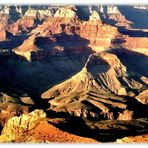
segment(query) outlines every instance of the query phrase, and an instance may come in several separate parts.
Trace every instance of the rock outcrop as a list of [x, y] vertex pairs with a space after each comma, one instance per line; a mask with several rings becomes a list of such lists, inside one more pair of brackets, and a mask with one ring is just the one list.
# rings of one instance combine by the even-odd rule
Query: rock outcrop
[[125, 40], [123, 44], [122, 45], [123, 47], [135, 52], [143, 54], [147, 56], [148, 56], [148, 38], [144, 37], [139, 38], [141, 37], [127, 37], [123, 40]]
[[116, 26], [122, 26], [129, 27], [134, 23], [126, 19], [124, 15], [120, 12], [119, 8], [118, 7], [120, 6], [109, 5], [107, 6], [99, 6], [98, 9], [99, 12], [105, 22], [110, 24], [110, 23], [115, 25]]
[[34, 43], [35, 36], [32, 36], [30, 37], [26, 40], [25, 40], [23, 44], [17, 48], [13, 50], [15, 54], [17, 54], [25, 58], [30, 61], [31, 59], [31, 52], [33, 51], [37, 51], [38, 49], [38, 48]]
[[148, 90], [146, 90], [142, 92], [137, 96], [135, 97], [138, 101], [144, 104], [148, 104]]
[[29, 109], [28, 110], [29, 106], [28, 104], [28, 106], [22, 103], [22, 101], [17, 97], [13, 97], [4, 93], [0, 93], [0, 122], [3, 127], [4, 125], [7, 121], [10, 118], [14, 116], [21, 115], [23, 113], [27, 113]]
[[[48, 40], [52, 40], [52, 36], [54, 39], [53, 43], [49, 41], [47, 44], [49, 45], [42, 49], [47, 49], [46, 50], [46, 52], [50, 52], [52, 47], [56, 45], [57, 46], [65, 47], [64, 48], [64, 50], [69, 53], [74, 54], [82, 53], [84, 52], [88, 53], [88, 50], [92, 50], [96, 52], [99, 52], [113, 46], [112, 42], [112, 38], [116, 38], [119, 34], [119, 33], [116, 28], [109, 25], [104, 24], [99, 20], [93, 20], [85, 21], [81, 22], [80, 20], [76, 19], [71, 19], [67, 17], [51, 17], [41, 25], [34, 29], [31, 33], [33, 36], [46, 37], [50, 39]], [[24, 42], [22, 46], [18, 47], [18, 49], [14, 49], [15, 53], [22, 56], [25, 53], [21, 54], [21, 52], [26, 51], [27, 59], [31, 60], [31, 50], [32, 52], [33, 48], [29, 47], [29, 50], [25, 50], [28, 45], [26, 45], [25, 44], [29, 41], [30, 37], [28, 40]], [[43, 50], [40, 52], [43, 56], [45, 51], [45, 50]], [[20, 54], [16, 51], [19, 49]], [[24, 44], [25, 48], [24, 50], [23, 48]]]
[[5, 41], [6, 39], [6, 30], [4, 24], [0, 23], [0, 41]]
[[95, 143], [98, 142], [90, 138], [86, 138], [79, 136], [74, 135], [63, 131], [57, 128], [45, 121], [46, 113], [41, 110], [37, 110], [37, 109], [32, 112], [27, 114], [24, 114], [18, 117], [16, 116], [8, 120], [4, 127], [0, 136], [0, 142], [15, 142], [37, 143], [42, 142], [46, 143], [61, 142], [75, 143], [75, 142], [79, 143], [83, 143], [87, 142], [91, 143]]
[[77, 15], [75, 11], [69, 8], [60, 8], [55, 12], [54, 17], [60, 17], [65, 18], [76, 19], [77, 17]]
[[26, 18], [24, 17], [18, 20], [14, 23], [12, 25], [8, 25], [7, 27], [7, 31], [11, 33], [15, 36], [15, 35], [20, 34], [24, 31], [28, 32], [27, 31], [31, 28], [34, 27], [35, 23], [33, 22], [36, 21], [32, 18]]
[[96, 11], [92, 11], [92, 13], [90, 17], [89, 16], [89, 20], [101, 20], [101, 19], [99, 15]]
[[32, 129], [36, 126], [37, 122], [46, 117], [46, 114], [41, 110], [36, 110], [28, 114], [23, 114], [23, 115], [18, 117], [16, 116], [17, 117], [12, 117], [12, 118], [8, 120], [3, 129], [0, 137], [0, 141], [7, 142], [12, 141], [20, 137], [21, 137], [22, 134], [27, 131]]
[[[122, 110], [126, 109], [127, 106], [125, 102], [124, 98], [113, 95], [114, 92], [117, 95], [126, 95], [126, 90], [121, 84], [117, 78], [117, 76], [123, 76], [126, 70], [125, 68], [118, 60], [114, 55], [109, 54], [105, 53], [102, 53], [98, 55], [91, 55], [88, 60], [84, 68], [78, 73], [69, 79], [64, 82], [60, 84], [55, 86], [42, 94], [41, 97], [46, 99], [48, 98], [50, 99], [49, 103], [51, 104], [51, 108], [54, 110], [59, 111], [68, 112], [77, 116], [81, 116], [86, 117], [88, 116], [95, 117], [107, 119], [112, 119], [116, 118], [111, 110], [113, 110], [109, 107], [111, 104], [111, 106], [115, 106], [115, 108], [119, 108]], [[95, 112], [98, 110], [94, 111], [93, 112], [94, 108], [98, 108], [99, 113]], [[119, 62], [115, 67], [115, 65], [114, 60]], [[114, 102], [113, 104], [112, 100], [113, 98]], [[120, 103], [117, 102], [120, 100]], [[109, 106], [105, 106], [108, 104]], [[105, 96], [103, 95], [106, 94]]]
[[39, 8], [37, 9], [29, 7], [29, 9], [25, 12], [24, 17], [37, 19], [41, 20], [45, 20], [47, 17], [52, 16], [53, 16], [53, 13], [51, 9], [44, 8], [42, 9]]

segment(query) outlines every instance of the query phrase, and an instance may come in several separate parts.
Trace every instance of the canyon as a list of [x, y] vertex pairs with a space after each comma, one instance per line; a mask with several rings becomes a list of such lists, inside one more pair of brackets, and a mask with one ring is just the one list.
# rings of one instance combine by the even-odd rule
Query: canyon
[[[77, 6], [72, 5], [58, 6], [47, 5], [37, 6], [0, 6], [0, 134], [0, 142], [37, 143], [43, 142], [48, 143], [56, 142], [81, 143], [100, 143], [105, 142], [122, 143], [139, 142], [143, 143], [147, 142], [148, 122], [147, 118], [148, 112], [148, 67], [148, 25], [144, 20], [148, 10], [146, 6], [122, 6], [108, 5]], [[128, 14], [130, 12], [135, 18]], [[145, 25], [140, 25], [143, 21]], [[141, 23], [137, 23], [142, 19]]]

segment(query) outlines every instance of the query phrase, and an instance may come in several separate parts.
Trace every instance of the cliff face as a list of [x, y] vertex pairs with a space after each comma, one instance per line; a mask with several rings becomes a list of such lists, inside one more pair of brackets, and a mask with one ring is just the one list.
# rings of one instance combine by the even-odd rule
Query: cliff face
[[60, 17], [65, 18], [69, 18], [73, 19], [77, 18], [77, 16], [76, 12], [72, 10], [69, 8], [59, 8], [54, 15], [54, 17]]
[[[41, 97], [45, 99], [49, 99], [49, 104], [51, 105], [50, 109], [56, 112], [67, 112], [71, 115], [87, 118], [112, 119], [126, 120], [130, 120], [137, 115], [135, 107], [130, 108], [128, 101], [123, 96], [128, 96], [134, 91], [133, 87], [129, 85], [131, 82], [128, 77], [127, 73], [126, 68], [115, 55], [106, 53], [101, 53], [99, 54], [91, 55], [88, 59], [85, 65], [82, 70], [72, 77], [64, 82], [59, 84], [44, 92]], [[118, 109], [118, 116], [116, 113]], [[138, 92], [138, 87], [137, 90]]]
[[15, 140], [16, 139], [21, 136], [24, 132], [32, 129], [36, 126], [37, 122], [46, 117], [46, 114], [41, 110], [35, 110], [35, 111], [28, 114], [23, 114], [23, 115], [19, 117], [15, 116], [17, 117], [12, 117], [12, 118], [8, 120], [3, 129], [0, 137], [0, 141], [6, 142]]
[[137, 37], [127, 37], [126, 39], [125, 37], [125, 42], [122, 44], [124, 48], [126, 48], [132, 51], [134, 51], [138, 53], [144, 54], [144, 55], [148, 56], [148, 38], [144, 37], [143, 38]]
[[46, 113], [41, 110], [37, 110], [37, 109], [32, 112], [27, 114], [24, 114], [18, 117], [16, 116], [8, 120], [4, 127], [0, 136], [0, 142], [16, 142], [20, 143], [24, 142], [29, 143], [38, 143], [42, 142], [46, 143], [55, 142], [60, 142], [77, 143], [85, 143], [87, 142], [92, 143], [96, 143], [97, 141], [90, 138], [87, 138], [68, 133], [57, 128], [50, 124], [45, 120], [46, 114]]
[[[65, 51], [72, 54], [72, 53], [77, 54], [82, 53], [92, 48], [92, 52], [94, 51], [99, 52], [106, 49], [111, 47], [112, 45], [112, 38], [116, 38], [119, 34], [116, 28], [109, 25], [104, 24], [99, 20], [95, 17], [94, 17], [88, 21], [80, 21], [73, 10], [66, 8], [67, 9], [62, 8], [61, 10], [57, 11], [56, 15], [54, 17], [50, 17], [41, 25], [40, 25], [33, 30], [32, 30], [31, 34], [34, 34], [35, 36], [42, 37], [46, 37], [50, 39], [48, 40], [54, 40], [53, 42], [49, 42], [47, 46], [42, 49], [46, 49], [40, 52], [50, 52], [49, 50], [54, 50], [50, 47], [57, 46], [63, 46]], [[27, 52], [28, 52], [28, 57], [30, 53], [30, 58], [26, 58], [31, 60], [31, 55], [30, 51], [34, 50], [31, 46], [30, 49], [25, 51]], [[20, 50], [18, 51], [24, 51], [23, 46], [19, 46]], [[26, 41], [22, 44], [27, 47], [29, 45], [25, 45]], [[14, 53], [19, 54], [17, 51]], [[23, 54], [19, 53], [21, 54], [19, 55], [25, 55]], [[65, 17], [62, 15], [66, 15]], [[37, 57], [41, 57], [40, 55]]]
[[[2, 22], [1, 29], [1, 40], [6, 40], [6, 31], [11, 33], [15, 36], [19, 34], [23, 34], [24, 30], [27, 34], [31, 29], [33, 34], [40, 33], [40, 36], [48, 36], [50, 31], [54, 34], [58, 34], [64, 31], [61, 28], [61, 24], [65, 24], [65, 28], [64, 32], [72, 35], [76, 34], [86, 39], [90, 42], [89, 45], [94, 51], [98, 51], [105, 50], [111, 47], [114, 48], [112, 41], [117, 38], [120, 34], [117, 30], [117, 28], [113, 26], [128, 26], [131, 22], [127, 20], [122, 13], [122, 8], [120, 11], [120, 7], [116, 6], [99, 6], [95, 8], [91, 7], [89, 19], [88, 21], [79, 21], [77, 13], [80, 10], [73, 7], [63, 7], [57, 8], [51, 7], [47, 8], [41, 7], [23, 7], [19, 6], [13, 7], [7, 6], [9, 7], [4, 7], [1, 11], [1, 18]], [[125, 40], [128, 44], [124, 44], [124, 48], [129, 47], [129, 49], [134, 48], [140, 39], [129, 38]], [[147, 47], [141, 47], [141, 50], [145, 50], [145, 53]], [[135, 46], [130, 45], [132, 39], [135, 45]], [[140, 50], [140, 46], [139, 42], [136, 48]], [[40, 22], [44, 22], [40, 25], [36, 24], [36, 22]], [[13, 18], [11, 14], [15, 14], [16, 18]], [[145, 38], [143, 41], [145, 45], [146, 43]], [[61, 39], [62, 40], [66, 39], [66, 36]], [[112, 26], [108, 25], [107, 24], [112, 24]], [[15, 23], [9, 23], [13, 21]], [[35, 26], [36, 28], [32, 30]], [[105, 22], [105, 24], [101, 22]]]
[[53, 10], [48, 8], [43, 8], [45, 7], [41, 8], [36, 8], [38, 9], [29, 7], [29, 9], [25, 12], [24, 17], [31, 18], [35, 18], [41, 20], [45, 20], [47, 17], [52, 16], [53, 16]]
[[140, 102], [144, 104], [148, 104], [148, 90], [146, 90], [142, 92], [137, 96], [136, 95], [136, 99]]
[[4, 24], [0, 23], [0, 41], [2, 41], [6, 40], [6, 30]]
[[[9, 16], [9, 20], [14, 21], [15, 21], [23, 16], [26, 17], [35, 18], [39, 20], [46, 20], [46, 18], [50, 16], [63, 17], [69, 17], [67, 18], [73, 17], [77, 17], [76, 13], [77, 15], [78, 13], [78, 17], [82, 18], [86, 16], [87, 18], [88, 19], [89, 19], [89, 15], [94, 11], [97, 11], [99, 15], [99, 17], [102, 21], [115, 26], [138, 27], [145, 26], [137, 22], [140, 21], [142, 21], [142, 19], [147, 26], [147, 22], [145, 22], [145, 19], [147, 17], [147, 7], [145, 6], [126, 6], [110, 5], [104, 6], [106, 5], [92, 6], [84, 6], [85, 8], [80, 7], [79, 6], [77, 10], [75, 6], [68, 6], [70, 5], [64, 6], [21, 6], [17, 5], [15, 6], [2, 6], [0, 12], [0, 17], [5, 16], [3, 15]], [[136, 18], [134, 18], [134, 13], [136, 16]], [[142, 17], [143, 14], [146, 17]], [[80, 11], [81, 13], [78, 12]]]
[[112, 44], [112, 42], [111, 42], [113, 38], [116, 38], [119, 34], [116, 28], [109, 25], [103, 24], [101, 23], [103, 22], [97, 21], [92, 20], [92, 21], [85, 22], [84, 21], [80, 27], [80, 35], [84, 38], [88, 39], [90, 42], [89, 44], [91, 48], [97, 52], [101, 51], [102, 48], [102, 50], [109, 49]]
[[14, 36], [18, 34], [20, 34], [24, 31], [27, 31], [25, 32], [30, 31], [27, 29], [31, 29], [30, 28], [35, 26], [34, 20], [35, 22], [34, 18], [22, 18], [16, 21], [16, 22], [11, 25], [8, 25], [6, 29], [8, 30], [8, 32], [12, 33]]
[[125, 17], [120, 11], [118, 6], [100, 6], [99, 5], [98, 10], [102, 16], [104, 20], [106, 23], [110, 23], [116, 26], [123, 26], [130, 27], [131, 24], [132, 26], [132, 22], [126, 19]]

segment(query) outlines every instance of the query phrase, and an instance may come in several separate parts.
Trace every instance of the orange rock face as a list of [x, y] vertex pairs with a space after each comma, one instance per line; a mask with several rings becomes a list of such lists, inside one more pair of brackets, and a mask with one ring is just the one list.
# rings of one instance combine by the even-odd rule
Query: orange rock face
[[4, 41], [6, 38], [6, 32], [5, 27], [1, 22], [0, 25], [0, 41]]
[[[83, 38], [87, 39], [90, 41], [90, 45], [94, 46], [98, 46], [109, 47], [111, 43], [111, 39], [116, 37], [119, 34], [116, 28], [109, 25], [103, 24], [101, 21], [97, 20], [96, 21], [94, 20], [86, 21], [82, 22], [76, 19], [77, 20], [73, 20], [67, 19], [67, 20], [63, 18], [54, 18], [50, 17], [48, 21], [45, 22], [32, 31], [32, 33], [36, 33], [38, 32], [42, 33], [46, 31], [44, 30], [48, 31], [46, 30], [48, 29], [52, 31], [52, 34], [57, 34], [62, 32], [63, 31], [68, 34], [76, 34]], [[64, 30], [61, 29], [61, 25], [65, 25], [65, 26]], [[66, 41], [66, 37], [65, 40], [64, 40], [64, 36], [62, 41]]]
[[[44, 142], [51, 143], [49, 142], [64, 143], [97, 143], [97, 141], [93, 140], [94, 139], [78, 136], [77, 136], [73, 134], [68, 133], [61, 130], [48, 123], [44, 121], [40, 122], [37, 126], [37, 127], [32, 130], [27, 132], [27, 135], [30, 135], [33, 141], [34, 140], [36, 142]], [[23, 139], [19, 139], [18, 141], [22, 142]]]
[[[54, 42], [49, 43], [48, 47], [45, 48], [48, 50], [52, 47], [49, 46], [53, 44], [59, 45], [57, 44], [64, 45], [64, 47], [65, 51], [71, 54], [81, 54], [91, 48], [95, 51], [98, 52], [104, 49], [109, 48], [112, 44], [112, 38], [116, 38], [119, 34], [116, 28], [109, 25], [103, 24], [101, 21], [97, 20], [84, 21], [82, 22], [76, 18], [73, 19], [69, 18], [53, 17], [49, 17], [49, 19], [42, 24], [33, 30], [32, 30], [31, 34], [34, 34], [35, 36], [44, 37], [48, 37], [51, 41], [53, 36]], [[30, 46], [28, 50], [25, 48], [29, 46], [28, 41], [27, 42], [25, 41], [22, 46], [19, 47], [20, 51], [27, 51], [29, 52], [34, 49]], [[53, 53], [56, 51], [54, 50], [55, 51], [51, 53]]]
[[118, 32], [116, 28], [109, 25], [102, 24], [102, 22], [98, 21], [88, 21], [90, 22], [85, 22], [80, 25], [80, 35], [85, 38], [89, 40], [90, 41], [90, 45], [93, 46], [98, 46], [100, 49], [100, 47], [109, 48], [111, 44], [111, 39], [116, 38], [116, 37], [118, 34]]
[[124, 47], [130, 50], [140, 53], [147, 55], [148, 55], [148, 38], [144, 37], [139, 38], [141, 37], [128, 37], [126, 38], [125, 39], [125, 43], [123, 43], [123, 47]]
[[22, 18], [20, 19], [16, 22], [11, 25], [10, 25], [7, 27], [8, 31], [12, 33], [14, 35], [16, 35], [22, 31], [27, 31], [27, 29], [33, 27], [34, 25], [34, 19], [32, 18]]

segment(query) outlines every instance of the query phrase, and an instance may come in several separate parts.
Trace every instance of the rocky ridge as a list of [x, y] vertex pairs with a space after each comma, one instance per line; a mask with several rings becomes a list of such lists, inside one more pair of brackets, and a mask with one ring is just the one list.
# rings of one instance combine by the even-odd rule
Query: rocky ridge
[[64, 142], [73, 143], [77, 142], [78, 143], [83, 143], [87, 142], [91, 143], [95, 143], [98, 142], [90, 138], [86, 138], [79, 136], [74, 135], [63, 131], [55, 127], [47, 122], [45, 118], [46, 117], [46, 113], [41, 110], [37, 110], [37, 109], [27, 114], [23, 114], [20, 116], [19, 117], [15, 116], [8, 120], [4, 127], [0, 136], [0, 142], [5, 142], [3, 143], [15, 141], [16, 142], [38, 143], [42, 142], [49, 143], [57, 142], [59, 143]]
[[[121, 119], [128, 120], [133, 118], [133, 111], [128, 109], [128, 105], [126, 102], [127, 100], [122, 96], [128, 96], [129, 91], [133, 87], [126, 89], [126, 85], [130, 82], [126, 81], [125, 85], [121, 82], [128, 78], [127, 77], [126, 69], [121, 63], [118, 58], [114, 55], [106, 53], [101, 53], [97, 55], [90, 55], [87, 61], [85, 67], [81, 71], [64, 82], [59, 84], [44, 92], [41, 97], [45, 99], [49, 99], [49, 104], [51, 105], [50, 109], [54, 110], [57, 112], [68, 112], [73, 115], [86, 118], [93, 117], [91, 118], [108, 119]], [[118, 111], [118, 115], [114, 113], [114, 109]]]
[[0, 141], [7, 142], [15, 140], [16, 138], [21, 136], [21, 134], [22, 134], [26, 131], [33, 129], [39, 120], [46, 117], [46, 114], [41, 110], [34, 110], [36, 111], [29, 113], [31, 114], [23, 114], [22, 116], [18, 117], [13, 117], [7, 121], [7, 122], [4, 127], [2, 131], [2, 133], [0, 137]]

